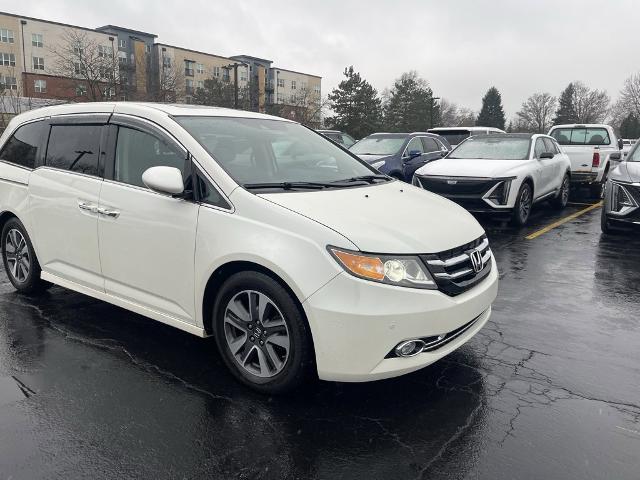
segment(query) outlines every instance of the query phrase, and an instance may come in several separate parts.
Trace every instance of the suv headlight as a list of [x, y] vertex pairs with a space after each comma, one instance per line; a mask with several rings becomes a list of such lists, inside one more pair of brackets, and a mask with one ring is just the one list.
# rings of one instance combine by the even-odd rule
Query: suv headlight
[[638, 208], [638, 204], [631, 193], [624, 184], [613, 182], [611, 184], [612, 189], [611, 196], [611, 201], [610, 212], [622, 215], [626, 214], [635, 209]]
[[512, 177], [503, 179], [490, 189], [484, 197], [492, 203], [496, 205], [506, 205], [508, 202], [511, 185], [512, 181], [517, 177]]
[[418, 257], [409, 255], [377, 255], [339, 249], [335, 247], [327, 247], [330, 253], [347, 272], [357, 277], [376, 282], [399, 286], [428, 289], [437, 289], [437, 285], [426, 267]]

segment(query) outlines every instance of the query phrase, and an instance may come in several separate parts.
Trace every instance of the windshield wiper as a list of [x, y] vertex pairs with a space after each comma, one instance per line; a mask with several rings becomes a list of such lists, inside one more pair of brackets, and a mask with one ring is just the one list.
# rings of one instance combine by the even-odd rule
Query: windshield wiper
[[272, 182], [250, 183], [242, 185], [247, 189], [258, 189], [279, 188], [284, 190], [301, 189], [320, 189], [334, 187], [335, 185], [328, 183], [297, 181], [291, 182]]
[[370, 175], [366, 175], [358, 176], [346, 179], [338, 180], [332, 183], [345, 183], [360, 182], [364, 181], [370, 183], [375, 183], [376, 180], [382, 180], [387, 181], [391, 178], [383, 174], [372, 174]]

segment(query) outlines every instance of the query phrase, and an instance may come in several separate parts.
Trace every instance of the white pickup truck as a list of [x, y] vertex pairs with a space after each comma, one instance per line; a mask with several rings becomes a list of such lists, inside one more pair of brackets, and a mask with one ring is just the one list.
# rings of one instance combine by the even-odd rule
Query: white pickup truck
[[554, 137], [571, 160], [571, 182], [577, 184], [587, 184], [591, 187], [594, 194], [599, 195], [609, 172], [618, 165], [622, 158], [622, 139], [618, 139], [612, 127], [604, 124], [572, 124], [553, 126], [549, 132], [550, 136]]

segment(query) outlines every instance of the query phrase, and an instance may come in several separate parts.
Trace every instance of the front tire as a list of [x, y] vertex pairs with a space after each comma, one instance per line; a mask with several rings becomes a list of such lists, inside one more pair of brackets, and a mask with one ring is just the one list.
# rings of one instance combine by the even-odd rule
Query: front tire
[[517, 226], [524, 226], [527, 222], [531, 211], [533, 200], [533, 192], [530, 183], [524, 182], [520, 188], [512, 217], [512, 223]]
[[565, 174], [560, 190], [557, 196], [553, 199], [552, 203], [555, 208], [559, 210], [563, 209], [567, 206], [569, 198], [570, 192], [570, 180], [569, 176]]
[[5, 270], [9, 280], [17, 291], [25, 294], [40, 293], [52, 285], [40, 278], [41, 269], [32, 244], [30, 239], [22, 223], [16, 218], [11, 218], [5, 224], [0, 235], [0, 240], [2, 248], [2, 257]]
[[269, 394], [280, 394], [294, 389], [312, 376], [314, 357], [310, 332], [306, 321], [296, 301], [284, 287], [267, 275], [258, 272], [246, 271], [234, 274], [222, 285], [214, 306], [212, 320], [217, 346], [226, 365], [237, 379], [257, 391]]
[[612, 230], [610, 222], [607, 217], [605, 211], [605, 207], [604, 204], [601, 210], [601, 230], [603, 234], [609, 234], [613, 233]]

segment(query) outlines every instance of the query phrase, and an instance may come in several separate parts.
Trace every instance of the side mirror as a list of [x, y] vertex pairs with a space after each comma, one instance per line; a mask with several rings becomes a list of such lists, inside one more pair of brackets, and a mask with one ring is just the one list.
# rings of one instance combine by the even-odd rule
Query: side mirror
[[441, 150], [440, 153], [441, 157], [443, 158], [450, 152], [443, 150]]
[[174, 195], [182, 194], [184, 190], [184, 182], [181, 171], [178, 168], [165, 166], [156, 166], [148, 169], [143, 173], [142, 178], [143, 183], [150, 189], [159, 193]]
[[554, 158], [555, 154], [551, 152], [544, 152], [540, 155], [539, 159], [550, 159]]
[[618, 149], [621, 150], [623, 149], [624, 143], [623, 145], [623, 141], [620, 137], [618, 140]]
[[409, 151], [408, 156], [405, 158], [409, 160], [420, 156], [424, 153], [423, 152], [418, 150], [411, 150], [413, 151]]
[[617, 152], [611, 153], [609, 159], [610, 157], [610, 160], [620, 161], [622, 157], [621, 152], [619, 151]]

